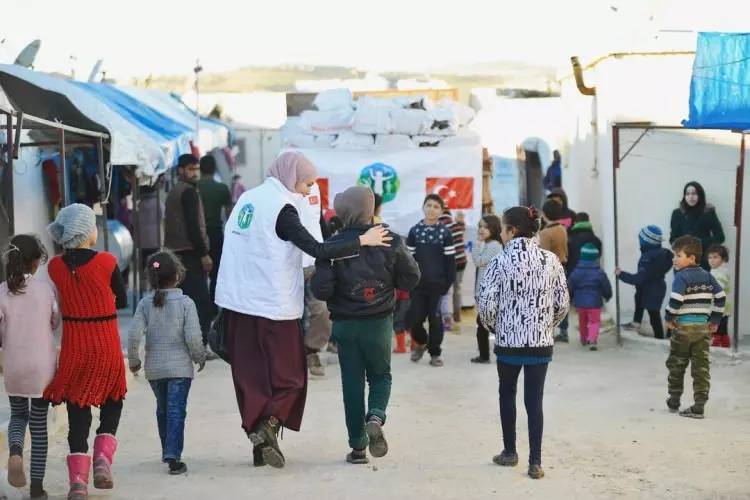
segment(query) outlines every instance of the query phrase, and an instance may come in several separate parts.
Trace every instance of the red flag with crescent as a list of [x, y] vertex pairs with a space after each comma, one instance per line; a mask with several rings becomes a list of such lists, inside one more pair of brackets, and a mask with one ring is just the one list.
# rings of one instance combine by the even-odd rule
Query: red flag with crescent
[[321, 199], [320, 201], [322, 210], [325, 210], [329, 208], [329, 178], [318, 178], [317, 183], [319, 188]]
[[448, 209], [469, 209], [473, 208], [473, 201], [474, 181], [474, 177], [428, 177], [426, 180], [426, 194], [438, 194], [445, 202]]

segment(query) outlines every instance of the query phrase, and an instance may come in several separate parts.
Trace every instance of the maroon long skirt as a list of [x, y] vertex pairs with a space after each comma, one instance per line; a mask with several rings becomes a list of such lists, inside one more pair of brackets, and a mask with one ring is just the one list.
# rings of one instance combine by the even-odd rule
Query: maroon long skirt
[[307, 389], [307, 374], [306, 357], [300, 324], [298, 320], [275, 321], [262, 317], [247, 315], [227, 310], [227, 335], [228, 349], [237, 401], [242, 420], [242, 427], [247, 433], [252, 432], [262, 419], [274, 416], [288, 429], [299, 431], [304, 411]]

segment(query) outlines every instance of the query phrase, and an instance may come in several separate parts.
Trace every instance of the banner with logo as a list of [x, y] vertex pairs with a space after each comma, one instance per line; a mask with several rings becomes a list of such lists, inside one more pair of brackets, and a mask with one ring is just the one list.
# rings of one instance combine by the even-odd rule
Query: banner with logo
[[319, 184], [323, 209], [332, 208], [335, 195], [354, 185], [366, 185], [383, 196], [382, 217], [398, 234], [406, 235], [411, 227], [423, 218], [422, 207], [425, 195], [432, 193], [440, 195], [454, 214], [458, 211], [464, 211], [467, 228], [475, 228], [481, 216], [482, 170], [482, 154], [480, 145], [446, 148], [425, 148], [389, 152], [300, 149], [317, 167], [319, 174]]

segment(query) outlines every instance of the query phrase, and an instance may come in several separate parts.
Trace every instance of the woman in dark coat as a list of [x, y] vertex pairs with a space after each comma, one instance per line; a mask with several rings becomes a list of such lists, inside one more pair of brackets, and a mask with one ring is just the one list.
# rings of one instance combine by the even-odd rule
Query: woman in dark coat
[[705, 192], [702, 185], [694, 181], [686, 184], [683, 191], [683, 198], [680, 203], [680, 207], [674, 210], [671, 217], [671, 225], [670, 244], [681, 236], [688, 235], [695, 237], [701, 240], [704, 252], [701, 265], [704, 269], [709, 270], [706, 251], [709, 247], [715, 244], [722, 244], [725, 240], [725, 235], [715, 209], [712, 205], [707, 204]]

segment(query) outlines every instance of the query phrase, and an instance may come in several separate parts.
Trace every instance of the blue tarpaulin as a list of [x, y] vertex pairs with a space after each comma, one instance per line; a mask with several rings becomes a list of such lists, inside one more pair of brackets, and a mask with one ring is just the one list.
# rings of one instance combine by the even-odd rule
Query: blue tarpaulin
[[682, 122], [685, 127], [737, 130], [750, 130], [750, 33], [699, 33], [691, 83], [689, 110], [689, 119]]
[[167, 161], [172, 165], [176, 165], [179, 155], [191, 152], [190, 141], [194, 135], [194, 130], [174, 120], [110, 84], [73, 81], [73, 83], [83, 88], [126, 119], [143, 130], [163, 148]]

